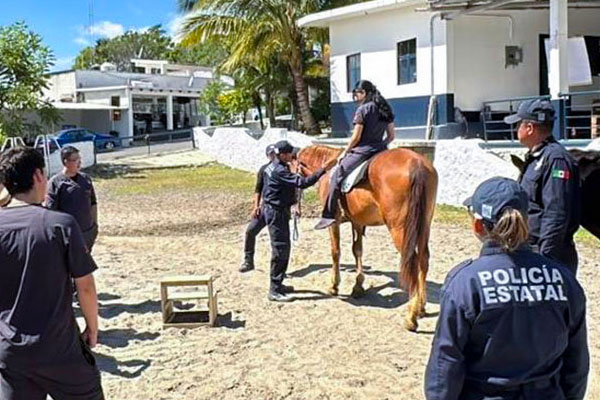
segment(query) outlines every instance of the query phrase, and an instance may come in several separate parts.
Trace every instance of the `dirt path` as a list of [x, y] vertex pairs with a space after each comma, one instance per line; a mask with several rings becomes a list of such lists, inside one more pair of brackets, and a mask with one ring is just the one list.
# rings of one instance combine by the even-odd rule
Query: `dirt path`
[[[342, 282], [338, 298], [328, 296], [330, 258], [327, 232], [311, 230], [316, 220], [302, 219], [301, 240], [294, 244], [288, 280], [298, 291], [298, 300], [284, 305], [267, 302], [269, 253], [267, 233], [263, 231], [257, 243], [256, 271], [241, 276], [238, 272], [247, 205], [245, 196], [214, 192], [182, 192], [145, 195], [116, 196], [110, 189], [111, 182], [104, 182], [99, 187], [102, 232], [94, 254], [100, 268], [97, 279], [101, 302], [101, 343], [96, 350], [108, 399], [146, 400], [157, 399], [421, 399], [423, 376], [438, 313], [439, 289], [448, 270], [459, 261], [477, 254], [478, 244], [465, 227], [438, 223], [434, 224], [431, 243], [432, 253], [428, 290], [427, 318], [421, 320], [419, 333], [409, 333], [402, 329], [406, 298], [397, 287], [398, 256], [385, 229], [368, 229], [363, 260], [368, 267], [366, 286], [370, 287], [365, 298], [358, 300], [348, 298], [354, 279], [349, 226], [343, 226]], [[162, 276], [175, 274], [210, 274], [216, 277], [219, 300], [219, 328], [162, 329], [159, 300], [159, 281]], [[594, 370], [598, 371], [600, 291], [597, 284], [600, 266], [597, 248], [581, 248], [580, 278], [587, 290]], [[594, 371], [587, 399], [600, 399], [596, 375]]]

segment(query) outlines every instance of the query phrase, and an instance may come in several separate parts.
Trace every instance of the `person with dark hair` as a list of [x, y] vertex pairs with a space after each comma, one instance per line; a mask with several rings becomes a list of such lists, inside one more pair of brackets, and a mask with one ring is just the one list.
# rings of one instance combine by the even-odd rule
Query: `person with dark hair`
[[61, 151], [61, 158], [63, 165], [62, 171], [51, 178], [46, 199], [46, 206], [50, 209], [65, 212], [73, 216], [78, 223], [83, 233], [85, 243], [89, 250], [91, 252], [96, 239], [98, 235], [98, 221], [97, 200], [93, 184], [91, 178], [86, 174], [81, 171], [81, 156], [79, 150], [72, 146], [65, 146]]
[[283, 284], [289, 261], [290, 251], [290, 235], [289, 222], [291, 215], [291, 206], [297, 202], [297, 190], [307, 188], [317, 183], [318, 181], [335, 162], [335, 158], [327, 161], [313, 175], [306, 177], [293, 173], [289, 169], [289, 163], [293, 160], [296, 149], [287, 141], [283, 140], [275, 143], [277, 158], [266, 167], [263, 176], [264, 182], [263, 199], [264, 205], [263, 209], [265, 221], [268, 227], [272, 250], [270, 276], [270, 287], [268, 297], [270, 301], [286, 302], [292, 299], [286, 295], [293, 291], [293, 287]]
[[535, 100], [522, 101], [516, 114], [506, 117], [504, 121], [508, 124], [518, 123], [518, 140], [529, 149], [525, 159], [525, 163], [518, 181], [529, 195], [529, 219], [530, 243], [534, 250], [566, 265], [575, 275], [578, 264], [578, 257], [573, 237], [580, 224], [581, 191], [578, 165], [564, 147], [553, 138], [552, 133], [555, 112], [550, 100]]
[[[48, 394], [55, 399], [86, 400], [100, 400], [104, 398], [98, 369], [90, 349], [96, 345], [98, 333], [98, 306], [93, 271], [97, 268], [86, 247], [78, 224], [72, 216], [41, 207], [47, 188], [43, 156], [32, 148], [13, 148], [0, 155], [0, 181], [11, 195], [10, 203], [0, 211], [0, 400], [45, 400]], [[81, 335], [72, 306], [73, 292], [71, 279], [75, 280], [81, 310], [87, 326]]]
[[439, 318], [425, 375], [425, 396], [427, 400], [538, 400], [582, 400], [585, 394], [589, 369], [589, 353], [586, 328], [586, 301], [584, 292], [572, 273], [562, 264], [532, 251], [528, 244], [527, 214], [529, 206], [528, 194], [515, 180], [497, 177], [483, 182], [465, 202], [471, 216], [473, 232], [483, 244], [479, 258], [461, 263], [448, 274], [442, 289]]
[[246, 272], [251, 271], [255, 268], [254, 261], [255, 245], [256, 237], [266, 225], [262, 208], [262, 194], [264, 183], [263, 175], [266, 168], [275, 158], [276, 149], [274, 145], [270, 145], [266, 147], [265, 152], [269, 162], [263, 165], [258, 171], [253, 202], [253, 208], [251, 212], [251, 220], [245, 232], [244, 251], [244, 260], [239, 268], [239, 272]]
[[342, 182], [356, 167], [376, 154], [387, 149], [388, 144], [395, 139], [394, 120], [394, 114], [389, 104], [373, 84], [366, 80], [362, 80], [357, 83], [353, 92], [353, 98], [359, 105], [353, 118], [354, 130], [347, 146], [338, 158], [339, 164], [333, 173], [330, 182], [328, 197], [322, 212], [322, 219], [316, 224], [315, 229], [323, 229], [333, 224], [338, 212], [338, 203], [340, 196], [340, 187]]

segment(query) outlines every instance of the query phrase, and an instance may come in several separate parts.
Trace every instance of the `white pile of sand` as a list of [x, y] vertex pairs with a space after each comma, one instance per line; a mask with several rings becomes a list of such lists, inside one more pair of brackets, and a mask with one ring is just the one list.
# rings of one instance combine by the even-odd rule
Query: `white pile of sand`
[[[470, 196], [479, 183], [494, 176], [502, 176], [516, 178], [518, 174], [516, 168], [496, 155], [487, 152], [480, 147], [481, 139], [467, 140], [458, 139], [437, 141], [434, 164], [439, 174], [438, 203], [451, 205], [460, 206], [466, 197]], [[214, 158], [219, 162], [231, 167], [254, 172], [266, 161], [265, 154], [266, 146], [283, 139], [290, 141], [295, 147], [305, 147], [314, 143], [312, 138], [297, 132], [289, 132], [283, 129], [270, 129], [258, 140], [252, 137], [249, 130], [241, 128], [218, 128], [211, 137], [201, 128], [195, 128], [194, 132], [197, 148], [202, 152]]]
[[461, 206], [463, 201], [470, 196], [478, 185], [486, 179], [496, 176], [502, 176], [517, 179], [518, 171], [513, 165], [492, 153], [487, 152], [480, 147], [481, 140], [475, 139], [466, 140], [457, 139], [453, 140], [441, 140], [436, 143], [435, 158], [434, 164], [439, 176], [437, 203]]

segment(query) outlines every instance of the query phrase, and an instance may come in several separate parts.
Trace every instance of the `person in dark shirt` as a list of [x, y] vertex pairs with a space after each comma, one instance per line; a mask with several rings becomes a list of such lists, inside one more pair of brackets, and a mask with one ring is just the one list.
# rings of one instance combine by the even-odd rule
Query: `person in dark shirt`
[[555, 111], [549, 100], [537, 100], [522, 101], [516, 114], [506, 117], [505, 123], [518, 123], [518, 140], [529, 149], [519, 181], [529, 196], [529, 215], [530, 243], [534, 250], [567, 266], [576, 274], [578, 263], [578, 257], [573, 237], [580, 224], [580, 216], [581, 192], [578, 165], [562, 145], [556, 141], [552, 135], [553, 123]]
[[353, 121], [354, 125], [354, 131], [347, 146], [338, 158], [339, 164], [331, 177], [328, 196], [322, 214], [322, 219], [316, 224], [315, 229], [323, 229], [333, 224], [338, 212], [338, 203], [340, 195], [340, 187], [344, 179], [358, 166], [376, 154], [387, 149], [387, 145], [395, 139], [394, 120], [394, 115], [390, 106], [377, 89], [371, 82], [363, 80], [358, 82], [353, 92], [353, 99], [360, 104], [355, 113]]
[[528, 244], [528, 229], [527, 225], [528, 195], [516, 181], [505, 178], [492, 178], [482, 183], [465, 203], [470, 210], [474, 233], [483, 243], [479, 258], [458, 264], [448, 275], [442, 289], [439, 317], [425, 376], [425, 394], [427, 400], [582, 400], [585, 394], [589, 369], [589, 352], [587, 342], [585, 294], [573, 274], [560, 263], [532, 251]]
[[255, 267], [254, 262], [255, 244], [257, 236], [266, 225], [262, 208], [263, 175], [266, 168], [275, 157], [275, 145], [268, 145], [265, 151], [269, 162], [261, 166], [257, 174], [257, 178], [254, 195], [253, 204], [253, 208], [251, 214], [251, 220], [246, 230], [244, 245], [244, 260], [239, 269], [240, 272], [247, 272], [253, 270]]
[[[10, 203], [0, 211], [0, 400], [45, 400], [48, 394], [54, 399], [87, 400], [100, 400], [104, 398], [98, 369], [90, 349], [96, 345], [98, 333], [98, 306], [93, 272], [96, 266], [85, 245], [79, 226], [73, 217], [67, 214], [49, 210], [41, 206], [46, 193], [47, 181], [43, 171], [44, 159], [36, 150], [29, 148], [12, 148], [0, 156], [0, 180], [11, 195]], [[80, 334], [72, 306], [72, 278], [77, 288], [79, 301], [86, 325], [84, 332]]]
[[73, 216], [78, 223], [82, 231], [86, 245], [91, 252], [93, 246], [98, 234], [98, 223], [97, 201], [95, 191], [90, 177], [81, 171], [81, 157], [78, 149], [72, 146], [65, 146], [61, 151], [61, 158], [63, 165], [63, 170], [52, 178], [49, 183], [46, 201], [46, 206], [50, 209], [64, 212]]
[[290, 252], [290, 235], [289, 222], [291, 214], [290, 208], [297, 200], [297, 189], [303, 189], [314, 185], [324, 173], [336, 163], [335, 158], [327, 162], [311, 176], [307, 177], [292, 173], [287, 165], [293, 160], [295, 148], [288, 142], [284, 140], [275, 143], [277, 158], [268, 165], [263, 174], [264, 183], [263, 196], [264, 205], [263, 209], [265, 221], [268, 226], [272, 250], [270, 280], [269, 301], [288, 301], [292, 299], [286, 295], [294, 289], [290, 286], [282, 285], [288, 267]]

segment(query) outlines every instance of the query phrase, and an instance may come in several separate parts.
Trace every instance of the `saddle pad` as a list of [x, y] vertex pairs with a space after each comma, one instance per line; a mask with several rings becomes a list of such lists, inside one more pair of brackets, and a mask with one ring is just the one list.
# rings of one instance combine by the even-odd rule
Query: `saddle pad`
[[349, 192], [366, 177], [368, 169], [369, 164], [372, 158], [362, 163], [351, 172], [343, 181], [341, 185], [341, 193], [347, 193]]

